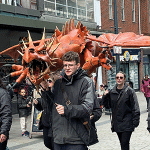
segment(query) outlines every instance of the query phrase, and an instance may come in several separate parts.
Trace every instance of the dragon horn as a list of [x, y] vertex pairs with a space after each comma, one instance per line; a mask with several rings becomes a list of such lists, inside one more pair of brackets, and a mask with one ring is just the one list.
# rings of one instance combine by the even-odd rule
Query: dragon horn
[[49, 51], [51, 48], [55, 39], [53, 38], [52, 42], [48, 45], [46, 50]]
[[40, 48], [43, 44], [44, 46], [45, 38], [45, 26], [44, 28], [43, 35], [39, 45]]
[[18, 50], [17, 50], [20, 55], [23, 56], [25, 54], [22, 53]]
[[72, 30], [75, 29], [74, 20], [73, 18], [72, 21]]
[[81, 24], [81, 22], [79, 20], [76, 27], [76, 29], [79, 29]]
[[29, 47], [34, 47], [33, 43], [29, 30], [28, 31], [29, 43]]
[[52, 52], [53, 54], [61, 43], [58, 43], [58, 44], [54, 50], [52, 50]]
[[70, 18], [69, 23], [69, 32], [72, 31], [71, 20]]
[[57, 35], [57, 37], [62, 34], [60, 30], [59, 30], [57, 26], [56, 27], [55, 31]]
[[23, 40], [22, 41], [24, 45], [24, 48], [28, 48], [27, 47]]
[[65, 34], [64, 30], [64, 26], [63, 24], [62, 31], [62, 36], [66, 35]]
[[58, 58], [53, 58], [50, 60], [56, 60], [60, 58]]
[[68, 34], [68, 21], [66, 21], [65, 26], [65, 35]]

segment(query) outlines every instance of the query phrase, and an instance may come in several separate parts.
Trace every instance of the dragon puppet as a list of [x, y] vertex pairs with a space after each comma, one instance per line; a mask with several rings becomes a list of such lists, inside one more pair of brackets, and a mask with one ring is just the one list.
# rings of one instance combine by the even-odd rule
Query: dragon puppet
[[111, 69], [110, 63], [113, 58], [110, 51], [113, 46], [132, 47], [150, 46], [150, 36], [137, 35], [132, 32], [121, 33], [117, 34], [110, 33], [101, 35], [97, 38], [89, 33], [89, 30], [79, 21], [75, 27], [74, 23], [74, 19], [68, 21], [70, 23], [66, 22], [65, 26], [63, 26], [61, 32], [56, 26], [55, 32], [51, 38], [45, 39], [45, 28], [43, 34], [42, 39], [37, 41], [32, 41], [31, 35], [28, 30], [28, 36], [29, 42], [23, 42], [19, 44], [9, 48], [1, 52], [0, 51], [0, 55], [4, 55], [3, 54], [11, 56], [14, 59], [15, 63], [20, 54], [22, 57], [22, 64], [20, 65], [13, 64], [11, 69], [17, 70], [7, 75], [12, 77], [19, 76], [17, 80], [15, 85], [20, 82], [27, 77], [38, 89], [40, 83], [44, 80], [49, 78], [49, 73], [63, 68], [63, 64], [61, 59], [64, 54], [69, 51], [73, 51], [79, 53], [81, 66], [85, 71], [86, 69], [88, 74], [92, 73], [99, 65], [107, 69]]

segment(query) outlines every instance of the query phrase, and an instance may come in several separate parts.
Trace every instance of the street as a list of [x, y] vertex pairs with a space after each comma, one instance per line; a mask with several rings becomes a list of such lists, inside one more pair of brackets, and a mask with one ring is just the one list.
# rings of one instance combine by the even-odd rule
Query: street
[[[19, 119], [18, 114], [14, 114], [16, 115], [13, 115], [13, 121], [12, 126], [10, 132], [10, 138], [8, 142], [8, 148], [11, 150], [47, 150], [47, 149], [44, 145], [42, 136], [40, 135], [32, 135], [32, 138], [30, 139], [26, 137], [22, 137], [21, 134]], [[137, 94], [138, 99], [140, 107], [141, 114], [140, 119], [140, 123], [138, 127], [136, 128], [131, 137], [130, 144], [130, 150], [150, 150], [150, 135], [146, 128], [147, 128], [147, 123], [146, 118], [147, 120], [146, 101], [144, 95], [140, 92], [136, 92]], [[91, 150], [120, 150], [119, 140], [118, 139], [116, 133], [112, 133], [110, 127], [110, 116], [103, 113], [102, 117], [96, 123], [98, 134], [99, 139], [99, 143], [89, 147], [90, 149]], [[28, 123], [28, 131], [30, 131], [30, 117]]]

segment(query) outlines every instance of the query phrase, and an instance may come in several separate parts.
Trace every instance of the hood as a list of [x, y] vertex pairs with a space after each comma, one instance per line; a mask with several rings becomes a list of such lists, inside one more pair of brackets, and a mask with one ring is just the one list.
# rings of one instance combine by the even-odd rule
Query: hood
[[67, 85], [73, 84], [71, 83], [75, 80], [77, 80], [86, 76], [88, 77], [88, 76], [87, 72], [80, 67], [72, 76], [71, 79], [68, 79], [67, 75], [65, 74], [65, 70], [63, 69], [61, 73], [62, 79], [66, 81], [67, 82], [66, 86]]
[[[117, 84], [113, 87], [112, 92], [117, 93], [115, 92], [119, 93], [116, 91], [117, 85]], [[122, 89], [123, 92], [126, 88], [127, 87], [128, 87], [127, 83], [125, 83], [123, 88]]]

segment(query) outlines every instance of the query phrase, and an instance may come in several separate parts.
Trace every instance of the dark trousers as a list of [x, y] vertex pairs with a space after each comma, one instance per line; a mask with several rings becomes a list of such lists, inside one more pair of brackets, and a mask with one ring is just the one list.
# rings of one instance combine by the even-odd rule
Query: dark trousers
[[54, 143], [54, 150], [88, 150], [87, 146], [82, 144], [58, 144]]
[[6, 150], [7, 142], [7, 140], [2, 143], [0, 143], [0, 150]]
[[147, 109], [148, 109], [150, 98], [150, 97], [146, 97], [147, 105]]
[[129, 145], [130, 139], [132, 132], [124, 131], [126, 132], [117, 132], [118, 137], [120, 142], [121, 148], [121, 150], [129, 150]]
[[43, 132], [44, 144], [46, 147], [52, 150], [54, 150], [54, 146], [53, 137], [49, 137], [48, 134], [49, 132], [49, 128], [44, 126], [43, 128]]

